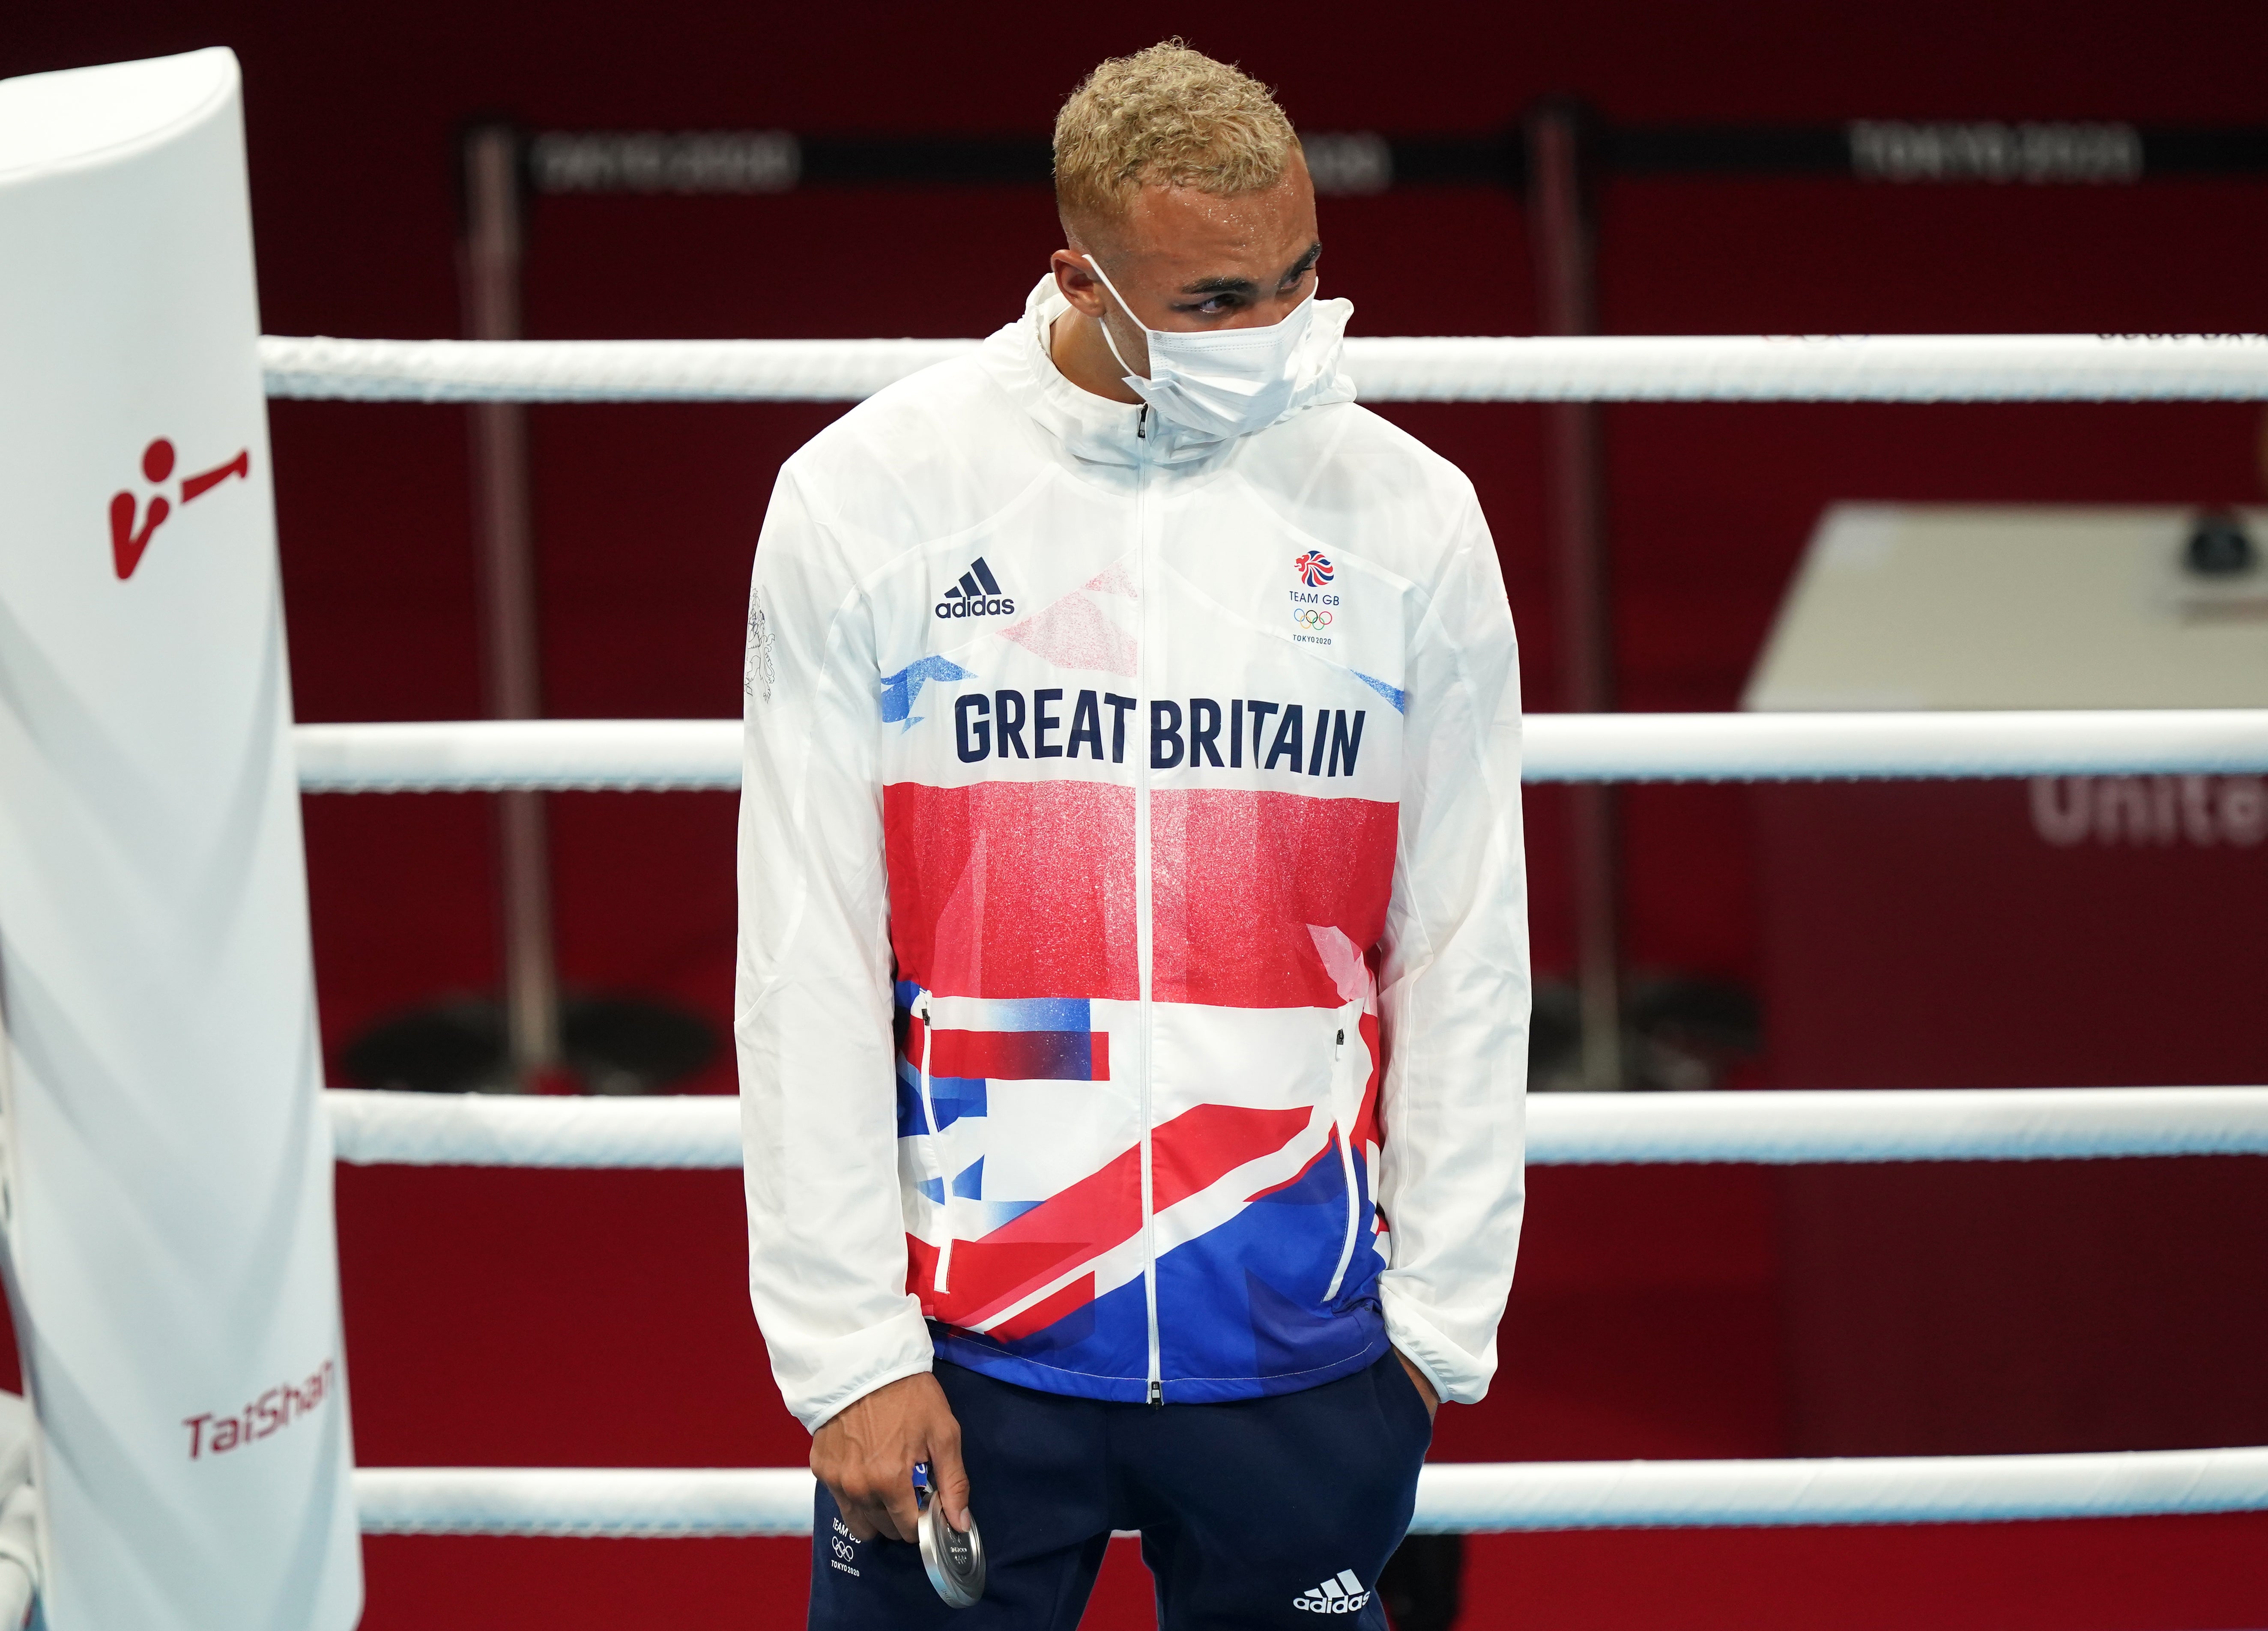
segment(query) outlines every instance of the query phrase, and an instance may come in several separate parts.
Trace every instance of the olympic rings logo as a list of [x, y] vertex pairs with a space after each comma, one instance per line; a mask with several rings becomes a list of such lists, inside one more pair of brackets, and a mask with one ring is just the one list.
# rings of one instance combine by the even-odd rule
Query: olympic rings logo
[[1311, 629], [1319, 629], [1329, 626], [1334, 620], [1332, 612], [1314, 608], [1300, 608], [1292, 613], [1295, 623]]

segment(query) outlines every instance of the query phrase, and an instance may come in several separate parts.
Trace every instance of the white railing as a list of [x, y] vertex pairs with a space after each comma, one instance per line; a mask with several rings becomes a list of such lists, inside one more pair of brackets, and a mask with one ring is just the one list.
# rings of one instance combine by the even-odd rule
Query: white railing
[[[2268, 336], [2154, 335], [1989, 335], [1354, 338], [1346, 342], [1345, 364], [1365, 401], [1719, 400], [1938, 401], [2248, 400], [2268, 397]], [[270, 396], [372, 400], [854, 400], [925, 366], [970, 353], [972, 340], [424, 342], [267, 337], [261, 347]]]
[[[2019, 1160], [2268, 1153], [2268, 1087], [1533, 1094], [1528, 1100], [1528, 1163], [1538, 1165], [1631, 1163], [1855, 1163], [1932, 1160]], [[457, 1164], [522, 1167], [725, 1169], [740, 1164], [739, 1102], [729, 1096], [685, 1096], [629, 1098], [333, 1091], [326, 1094], [337, 1159], [351, 1164]]]
[[[1523, 775], [1528, 782], [1742, 781], [2268, 772], [2268, 709], [2200, 709], [1820, 714], [1531, 714], [1526, 717]], [[392, 792], [514, 789], [733, 790], [740, 784], [740, 724], [727, 719], [306, 724], [294, 729], [302, 789], [311, 792]]]
[[[1412, 1532], [1469, 1532], [1637, 1527], [1931, 1523], [2175, 1515], [2268, 1510], [2268, 1448], [2110, 1453], [1792, 1460], [1427, 1465], [1420, 1473]], [[364, 1534], [688, 1538], [808, 1535], [812, 1530], [814, 1478], [805, 1469], [359, 1469], [354, 1488]]]

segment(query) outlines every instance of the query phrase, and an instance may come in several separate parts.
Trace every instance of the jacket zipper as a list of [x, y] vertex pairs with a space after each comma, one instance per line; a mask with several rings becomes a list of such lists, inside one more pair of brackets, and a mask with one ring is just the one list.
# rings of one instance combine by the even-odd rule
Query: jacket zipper
[[949, 1269], [954, 1245], [952, 1207], [952, 1179], [944, 1145], [942, 1131], [934, 1111], [931, 1069], [932, 1025], [930, 997], [925, 991], [919, 998], [916, 1011], [924, 1026], [919, 1076], [921, 1098], [929, 1129], [931, 1147], [940, 1177], [941, 1207], [944, 1236], [933, 1275], [932, 1290], [939, 1296], [949, 1292]]
[[1148, 1359], [1146, 1401], [1154, 1407], [1163, 1403], [1153, 1202], [1152, 1099], [1152, 1077], [1154, 1056], [1152, 969], [1152, 913], [1149, 714], [1149, 681], [1159, 615], [1148, 572], [1146, 427], [1149, 407], [1145, 402], [1137, 415], [1137, 481], [1134, 517], [1137, 552], [1137, 584], [1144, 634], [1138, 650], [1137, 685], [1138, 730], [1136, 842], [1138, 993], [1144, 1039], [1141, 1094], [1141, 1195]]
[[1359, 1231], [1359, 1202], [1351, 1143], [1351, 1129], [1344, 1114], [1344, 1076], [1347, 1033], [1343, 1025], [1336, 1032], [1332, 1081], [1334, 1137], [1341, 1154], [1347, 1200], [1347, 1222], [1342, 1253], [1323, 1299], [1326, 1304], [1336, 1299], [1350, 1265]]

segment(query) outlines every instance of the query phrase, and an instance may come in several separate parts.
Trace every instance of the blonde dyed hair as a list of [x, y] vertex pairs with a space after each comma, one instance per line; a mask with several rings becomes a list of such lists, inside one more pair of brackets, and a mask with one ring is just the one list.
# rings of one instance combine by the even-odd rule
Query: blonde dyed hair
[[1135, 193], [1149, 184], [1190, 187], [1214, 195], [1233, 195], [1271, 187], [1280, 180], [1299, 139], [1268, 88], [1234, 67], [1211, 59], [1174, 38], [1099, 65], [1069, 97], [1056, 121], [1053, 142], [1056, 197], [1065, 224], [1123, 215]]

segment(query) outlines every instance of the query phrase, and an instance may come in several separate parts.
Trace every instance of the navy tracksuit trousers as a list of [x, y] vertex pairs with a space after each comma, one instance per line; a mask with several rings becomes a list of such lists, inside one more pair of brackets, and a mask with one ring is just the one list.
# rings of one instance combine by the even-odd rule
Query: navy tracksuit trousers
[[1329, 1625], [1387, 1631], [1375, 1587], [1380, 1571], [1404, 1534], [1432, 1427], [1423, 1401], [1391, 1352], [1367, 1370], [1312, 1389], [1241, 1402], [1162, 1406], [1099, 1402], [1026, 1389], [940, 1361], [934, 1369], [961, 1424], [971, 1499], [989, 1561], [986, 1596], [974, 1608], [949, 1610], [932, 1590], [915, 1545], [884, 1539], [854, 1543], [823, 1485], [817, 1492], [809, 1626], [815, 1631], [1075, 1631], [1113, 1530], [1140, 1530], [1144, 1558], [1154, 1576], [1161, 1631], [1220, 1631]]

